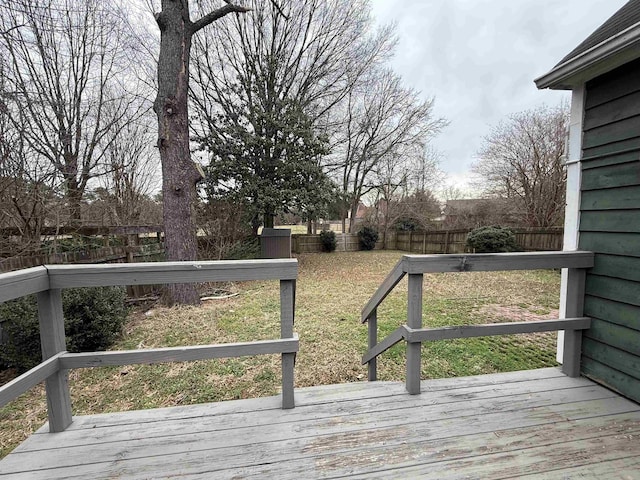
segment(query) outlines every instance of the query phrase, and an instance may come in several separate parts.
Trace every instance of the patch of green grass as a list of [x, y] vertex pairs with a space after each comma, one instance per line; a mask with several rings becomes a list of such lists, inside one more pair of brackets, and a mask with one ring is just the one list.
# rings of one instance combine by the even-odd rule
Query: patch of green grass
[[[360, 364], [367, 345], [367, 326], [360, 323], [360, 310], [404, 253], [395, 251], [362, 252], [300, 255], [297, 287], [295, 330], [300, 336], [300, 350], [296, 360], [296, 387], [366, 380], [366, 367]], [[281, 389], [280, 355], [263, 356], [153, 365], [110, 367], [72, 371], [70, 378], [74, 415], [130, 410], [274, 395]], [[122, 337], [112, 349], [127, 349], [237, 342], [278, 338], [280, 334], [278, 281], [257, 281], [234, 284], [232, 289], [240, 295], [228, 299], [207, 301], [200, 307], [153, 308], [149, 311], [132, 313]], [[423, 325], [429, 327], [514, 321], [557, 316], [560, 276], [558, 271], [528, 271], [431, 274], [424, 275]], [[535, 334], [433, 342], [423, 345], [422, 377], [427, 378], [469, 375], [543, 367], [555, 365], [555, 334]], [[47, 419], [44, 389], [38, 387], [0, 410], [0, 456], [4, 456]], [[378, 308], [379, 340], [406, 322], [407, 283], [404, 279]], [[405, 346], [398, 344], [378, 358], [378, 375], [381, 380], [403, 381], [405, 373]]]

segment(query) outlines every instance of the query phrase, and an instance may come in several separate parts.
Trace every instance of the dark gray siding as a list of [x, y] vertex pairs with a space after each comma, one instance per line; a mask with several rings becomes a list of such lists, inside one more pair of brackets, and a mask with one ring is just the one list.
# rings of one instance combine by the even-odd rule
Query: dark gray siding
[[636, 61], [587, 83], [583, 135], [582, 188], [579, 248], [596, 252], [595, 266], [587, 275], [585, 314], [593, 318], [592, 328], [587, 332], [583, 347], [582, 369], [585, 374], [635, 400], [640, 402], [640, 61]]

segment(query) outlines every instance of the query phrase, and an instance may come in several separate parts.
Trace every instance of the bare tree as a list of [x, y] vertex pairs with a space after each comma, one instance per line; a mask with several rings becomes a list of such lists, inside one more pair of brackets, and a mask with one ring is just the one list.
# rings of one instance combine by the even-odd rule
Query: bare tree
[[10, 115], [33, 154], [45, 159], [52, 165], [61, 181], [68, 207], [70, 222], [81, 222], [81, 200], [90, 180], [104, 172], [104, 153], [118, 125], [127, 124], [124, 120], [136, 117], [140, 103], [127, 91], [133, 86], [124, 73], [125, 60], [129, 63], [124, 15], [111, 5], [95, 0], [76, 1], [70, 0], [10, 0], [0, 5], [0, 47], [7, 58], [7, 77], [10, 93], [1, 99], [4, 108], [21, 115]]
[[[157, 76], [158, 90], [154, 106], [158, 121], [158, 136], [157, 145], [160, 152], [163, 182], [163, 214], [165, 233], [165, 246], [168, 260], [178, 261], [195, 260], [197, 256], [195, 217], [196, 185], [202, 178], [201, 170], [190, 158], [188, 100], [191, 49], [193, 36], [199, 31], [221, 18], [233, 12], [246, 12], [247, 8], [227, 2], [223, 7], [213, 9], [192, 22], [188, 0], [161, 0], [161, 10], [155, 16], [161, 34]], [[199, 304], [200, 300], [194, 284], [178, 284], [169, 286], [166, 299], [168, 303]]]
[[11, 109], [3, 99], [12, 98], [13, 92], [6, 79], [6, 57], [0, 59], [0, 227], [12, 230], [19, 235], [8, 235], [12, 238], [20, 238], [19, 242], [7, 242], [3, 244], [2, 254], [9, 256], [37, 250], [40, 244], [40, 233], [46, 222], [52, 209], [58, 204], [53, 188], [55, 183], [55, 170], [52, 165], [42, 158], [30, 148], [22, 133], [27, 127], [28, 118], [21, 110]]
[[337, 143], [336, 154], [328, 163], [340, 177], [340, 183], [345, 196], [350, 202], [350, 230], [353, 232], [358, 204], [364, 195], [379, 187], [375, 177], [377, 171], [392, 162], [406, 165], [405, 160], [421, 155], [427, 142], [447, 124], [442, 118], [433, 118], [433, 100], [421, 100], [418, 92], [403, 86], [399, 76], [387, 69], [370, 72], [366, 80], [351, 91], [346, 99], [344, 107], [344, 126], [339, 134], [342, 138]]
[[566, 133], [568, 122], [568, 108], [565, 103], [553, 108], [542, 107], [517, 113], [510, 116], [508, 120], [498, 124], [484, 140], [483, 146], [478, 154], [479, 158], [473, 167], [474, 172], [478, 175], [487, 194], [514, 200], [517, 206], [525, 216], [527, 225], [534, 227], [546, 227], [558, 225], [564, 216], [566, 173], [563, 160], [565, 151]]
[[116, 225], [134, 225], [145, 221], [146, 215], [144, 209], [148, 207], [148, 200], [159, 185], [161, 180], [158, 174], [159, 160], [157, 150], [153, 148], [153, 138], [156, 133], [144, 116], [137, 122], [131, 122], [118, 129], [118, 135], [109, 145], [106, 152], [106, 161], [109, 167], [109, 173], [101, 178], [101, 183], [109, 197], [108, 207], [110, 223]]
[[439, 162], [439, 157], [433, 148], [427, 144], [421, 154], [411, 157], [399, 159], [388, 156], [381, 161], [375, 172], [376, 196], [375, 206], [377, 211], [377, 226], [386, 241], [388, 231], [401, 225], [405, 228], [419, 229], [426, 229], [440, 213], [439, 203], [431, 191], [442, 179], [444, 175], [438, 166]]

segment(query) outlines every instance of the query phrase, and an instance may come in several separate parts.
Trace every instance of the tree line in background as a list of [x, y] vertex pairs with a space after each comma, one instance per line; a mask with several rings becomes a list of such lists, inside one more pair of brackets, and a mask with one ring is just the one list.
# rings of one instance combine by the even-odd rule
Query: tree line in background
[[[235, 242], [263, 226], [272, 227], [277, 216], [294, 215], [309, 222], [330, 217], [342, 220], [344, 228], [354, 230], [359, 207], [364, 199], [374, 206], [367, 221], [379, 230], [427, 228], [442, 211], [436, 194], [444, 177], [438, 168], [439, 156], [430, 142], [448, 123], [434, 114], [433, 100], [408, 87], [388, 65], [397, 45], [393, 25], [375, 26], [368, 0], [247, 0], [243, 2], [148, 0], [132, 3], [62, 0], [7, 0], [0, 7], [0, 223], [22, 231], [21, 249], [33, 249], [39, 242], [41, 228], [54, 225], [164, 223], [169, 260], [196, 259], [196, 227], [218, 240], [215, 255], [223, 255]], [[562, 108], [519, 113], [495, 128], [486, 139], [475, 167], [487, 194], [513, 199], [530, 225], [545, 226], [558, 223], [564, 203], [564, 171], [562, 167], [567, 111]], [[192, 291], [177, 289], [173, 295], [180, 302], [197, 303]], [[162, 192], [153, 197], [161, 178]]]

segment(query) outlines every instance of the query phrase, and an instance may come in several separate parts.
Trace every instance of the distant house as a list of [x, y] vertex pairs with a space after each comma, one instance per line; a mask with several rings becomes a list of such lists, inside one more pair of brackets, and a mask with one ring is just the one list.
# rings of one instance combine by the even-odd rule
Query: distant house
[[[592, 326], [585, 334], [582, 351], [582, 373], [640, 402], [640, 0], [631, 0], [547, 73], [535, 81], [538, 88], [572, 90], [572, 100], [567, 167], [567, 199], [564, 246], [565, 250], [583, 249], [596, 252], [595, 267], [588, 272], [586, 280], [584, 315], [592, 318]], [[563, 283], [563, 299], [568, 288], [565, 276]]]
[[505, 199], [495, 198], [486, 198], [484, 199], [468, 199], [448, 200], [444, 208], [443, 215], [442, 228], [451, 229], [460, 229], [475, 228], [488, 225], [520, 226], [523, 220], [523, 215], [514, 207], [513, 203]]

